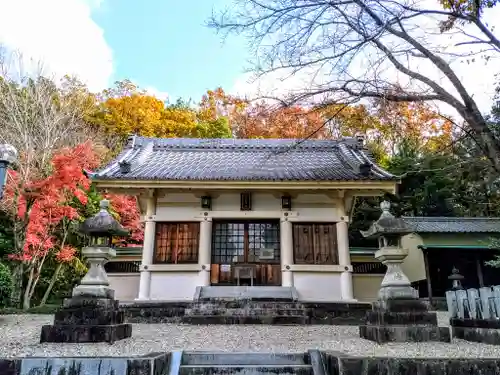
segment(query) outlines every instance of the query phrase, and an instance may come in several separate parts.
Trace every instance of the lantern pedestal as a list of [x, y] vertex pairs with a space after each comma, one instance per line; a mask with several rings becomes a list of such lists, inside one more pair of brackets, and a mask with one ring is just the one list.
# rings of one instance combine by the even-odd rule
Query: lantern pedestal
[[379, 343], [394, 342], [411, 342], [434, 341], [450, 342], [449, 328], [437, 326], [437, 313], [429, 312], [427, 304], [419, 299], [418, 291], [411, 287], [411, 283], [401, 269], [400, 265], [408, 254], [408, 251], [399, 247], [386, 247], [376, 252], [375, 258], [387, 266], [387, 270], [381, 285], [379, 293], [379, 300], [373, 303], [372, 310], [367, 313], [364, 325], [360, 326], [360, 337]]
[[108, 247], [96, 246], [94, 247], [87, 247], [82, 250], [83, 255], [87, 258], [90, 264], [88, 272], [82, 279], [80, 284], [73, 289], [72, 297], [64, 300], [62, 308], [56, 312], [53, 325], [43, 325], [41, 335], [40, 342], [70, 342], [74, 343], [93, 342], [107, 342], [112, 343], [132, 336], [132, 325], [124, 322], [124, 312], [119, 309], [119, 301], [114, 299], [114, 290], [109, 287], [109, 282], [103, 266], [111, 257], [115, 256], [115, 250]]
[[419, 299], [418, 292], [412, 287], [408, 278], [401, 269], [401, 265], [408, 254], [402, 243], [402, 237], [414, 231], [401, 217], [396, 217], [390, 213], [391, 204], [385, 200], [380, 206], [382, 211], [380, 218], [370, 226], [368, 230], [360, 232], [367, 238], [378, 238], [380, 250], [375, 253], [375, 258], [388, 267], [378, 294], [378, 301], [372, 304], [372, 310], [367, 313], [364, 325], [359, 327], [360, 337], [379, 343], [394, 342], [410, 342], [437, 341], [450, 342], [450, 333], [448, 327], [438, 327], [436, 313], [428, 311], [428, 305]]

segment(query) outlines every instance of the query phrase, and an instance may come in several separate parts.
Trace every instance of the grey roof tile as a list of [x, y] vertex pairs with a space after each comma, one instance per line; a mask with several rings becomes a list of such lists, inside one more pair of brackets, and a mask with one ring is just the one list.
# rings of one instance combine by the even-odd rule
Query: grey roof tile
[[404, 220], [412, 227], [414, 232], [419, 233], [500, 233], [500, 218], [472, 217], [403, 217]]
[[[340, 140], [308, 140], [304, 141], [289, 139], [208, 139], [174, 138], [163, 139], [133, 136], [119, 156], [93, 175], [93, 179], [121, 180], [119, 179], [158, 180], [215, 181], [219, 180], [238, 181], [284, 181], [379, 180], [397, 180], [397, 177], [377, 167], [356, 140], [352, 138]], [[360, 173], [360, 165], [367, 163], [371, 165], [371, 172], [366, 176]], [[127, 164], [130, 169], [126, 174], [120, 170], [119, 162]]]

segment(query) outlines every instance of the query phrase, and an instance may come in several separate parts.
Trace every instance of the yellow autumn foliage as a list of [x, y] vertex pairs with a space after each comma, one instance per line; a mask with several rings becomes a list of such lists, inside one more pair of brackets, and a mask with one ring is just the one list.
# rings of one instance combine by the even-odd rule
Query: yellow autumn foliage
[[109, 134], [115, 135], [124, 138], [132, 134], [150, 137], [161, 137], [165, 138], [176, 137], [222, 137], [231, 135], [227, 123], [220, 121], [204, 121], [195, 110], [187, 106], [169, 106], [159, 99], [144, 92], [138, 91], [127, 85], [127, 90], [122, 90], [121, 83], [117, 83], [118, 89], [105, 91], [101, 102], [92, 115], [88, 117], [88, 123], [95, 126]]

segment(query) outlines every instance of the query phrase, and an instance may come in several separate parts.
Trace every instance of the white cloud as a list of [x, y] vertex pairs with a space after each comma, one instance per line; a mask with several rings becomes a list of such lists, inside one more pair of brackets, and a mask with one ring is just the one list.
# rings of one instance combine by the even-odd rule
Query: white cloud
[[150, 87], [145, 88], [145, 90], [147, 93], [147, 94], [155, 97], [163, 101], [165, 101], [169, 98], [169, 94], [167, 92], [161, 91], [154, 87], [148, 86]]
[[[316, 66], [311, 69], [302, 71], [292, 76], [287, 75], [284, 71], [268, 74], [257, 80], [252, 80], [252, 75], [247, 73], [237, 78], [230, 92], [242, 96], [253, 98], [260, 96], [274, 96], [282, 97], [292, 92], [302, 92], [306, 89], [320, 87], [327, 81], [334, 79], [328, 74], [315, 74], [318, 70]], [[466, 63], [463, 59], [448, 60], [451, 66], [461, 81], [483, 112], [488, 112], [491, 108], [495, 87], [498, 82], [494, 77], [496, 73], [500, 73], [500, 65], [497, 58], [491, 59], [486, 66], [483, 59], [476, 57], [475, 62]], [[377, 75], [385, 78], [392, 82], [399, 82], [404, 85], [408, 83], [407, 76], [390, 67], [389, 63], [379, 66], [375, 69], [368, 69], [362, 66], [369, 60], [361, 58], [353, 62], [349, 73], [358, 78], [368, 72], [372, 76]], [[429, 19], [423, 24], [419, 19], [419, 35], [426, 39], [426, 44], [439, 45], [441, 50], [445, 50], [456, 53], [457, 49], [454, 45], [460, 36], [450, 39], [437, 31], [437, 23], [435, 19]], [[412, 68], [441, 84], [444, 88], [459, 97], [454, 88], [435, 67], [427, 63], [420, 63], [416, 59], [410, 63]], [[486, 23], [495, 24], [500, 17], [500, 6], [485, 13]], [[442, 112], [457, 116], [456, 111], [444, 103], [435, 103]], [[435, 34], [423, 34], [424, 30]], [[374, 52], [369, 49], [368, 53]]]
[[42, 61], [45, 74], [52, 75], [59, 77], [69, 74], [77, 76], [88, 85], [90, 90], [99, 91], [107, 87], [113, 72], [112, 50], [106, 42], [104, 37], [103, 30], [91, 18], [92, 11], [97, 9], [103, 0], [0, 0], [1, 19], [0, 24], [0, 43], [9, 49], [21, 52], [25, 58]]

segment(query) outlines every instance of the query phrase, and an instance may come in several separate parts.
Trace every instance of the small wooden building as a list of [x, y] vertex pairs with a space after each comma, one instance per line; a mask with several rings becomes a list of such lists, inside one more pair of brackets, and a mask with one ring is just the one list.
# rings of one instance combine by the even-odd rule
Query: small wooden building
[[[362, 139], [321, 140], [193, 139], [158, 139], [133, 136], [118, 157], [92, 176], [98, 188], [138, 196], [145, 225], [145, 237], [139, 265], [131, 250], [129, 267], [136, 267], [140, 274], [137, 281], [125, 277], [111, 277], [113, 285], [120, 299], [159, 300], [191, 300], [199, 286], [241, 285], [294, 287], [301, 301], [353, 301], [353, 266], [348, 245], [348, 226], [354, 199], [358, 196], [375, 196], [395, 191], [397, 178], [374, 164], [364, 148]], [[110, 264], [107, 269], [119, 266]]]
[[411, 252], [403, 265], [403, 269], [413, 283], [418, 289], [421, 297], [440, 298], [445, 297], [445, 291], [450, 289], [452, 283], [448, 278], [455, 266], [464, 277], [463, 284], [467, 289], [500, 284], [500, 269], [486, 265], [487, 261], [494, 259], [496, 255], [500, 255], [499, 249], [491, 249], [492, 239], [500, 237], [500, 218], [470, 217], [405, 217], [405, 221], [409, 223], [414, 230], [413, 234], [405, 236], [403, 243]]

